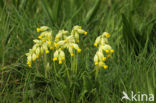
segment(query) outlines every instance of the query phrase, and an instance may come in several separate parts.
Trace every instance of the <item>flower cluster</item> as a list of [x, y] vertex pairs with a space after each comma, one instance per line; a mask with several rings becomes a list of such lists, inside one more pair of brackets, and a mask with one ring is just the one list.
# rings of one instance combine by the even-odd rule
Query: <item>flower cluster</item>
[[81, 29], [81, 26], [74, 26], [72, 31], [70, 35], [69, 34], [68, 36], [69, 32], [64, 30], [60, 30], [56, 35], [55, 38], [53, 38], [52, 31], [49, 27], [45, 26], [41, 26], [43, 27], [37, 28], [37, 32], [41, 32], [37, 39], [34, 40], [35, 45], [31, 48], [33, 49], [29, 49], [29, 53], [26, 53], [27, 59], [27, 63], [30, 68], [33, 60], [34, 61], [39, 58], [39, 56], [45, 52], [47, 55], [50, 51], [48, 50], [55, 50], [54, 54], [53, 61], [59, 61], [59, 64], [63, 64], [62, 63], [65, 59], [65, 54], [63, 50], [63, 49], [67, 49], [70, 53], [71, 56], [74, 56], [74, 48], [79, 54], [81, 51], [81, 50], [76, 42], [79, 42], [79, 34], [82, 34], [87, 35], [87, 32]]
[[54, 45], [56, 49], [56, 51], [54, 53], [53, 61], [57, 61], [58, 60], [60, 65], [61, 64], [63, 63], [61, 62], [65, 60], [65, 54], [63, 50], [63, 49], [67, 49], [69, 52], [72, 58], [73, 55], [74, 57], [74, 49], [77, 50], [78, 54], [79, 52], [80, 54], [81, 50], [76, 42], [76, 41], [79, 42], [79, 34], [82, 34], [87, 35], [87, 32], [83, 30], [82, 30], [80, 26], [74, 26], [72, 31], [70, 35], [69, 36], [66, 34], [69, 34], [68, 31], [63, 30], [59, 31], [55, 38], [55, 42]]
[[33, 49], [29, 49], [29, 53], [26, 53], [27, 59], [27, 63], [30, 68], [33, 60], [34, 61], [39, 58], [39, 56], [45, 52], [47, 55], [50, 51], [49, 52], [49, 48], [52, 49], [53, 49], [52, 40], [52, 30], [51, 30], [46, 26], [44, 26], [40, 28], [37, 28], [37, 32], [43, 31], [42, 32], [38, 37], [40, 39], [37, 39], [33, 40], [35, 44], [34, 45], [32, 48]]
[[110, 45], [108, 43], [108, 39], [110, 36], [110, 34], [106, 32], [104, 32], [104, 33], [96, 38], [94, 45], [96, 47], [98, 47], [98, 49], [94, 57], [94, 62], [95, 66], [101, 67], [105, 67], [103, 68], [106, 69], [109, 67], [105, 64], [106, 59], [110, 57], [110, 54], [114, 52], [114, 51]]
[[83, 28], [80, 26], [74, 26], [72, 31], [71, 34], [75, 39], [77, 43], [78, 42], [79, 44], [79, 34], [82, 34], [87, 35], [87, 32], [80, 28]]

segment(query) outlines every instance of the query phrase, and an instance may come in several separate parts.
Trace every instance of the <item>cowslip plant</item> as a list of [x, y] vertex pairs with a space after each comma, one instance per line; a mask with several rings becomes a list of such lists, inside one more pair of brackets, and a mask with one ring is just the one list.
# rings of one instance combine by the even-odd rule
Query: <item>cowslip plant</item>
[[98, 49], [94, 57], [95, 71], [96, 69], [96, 76], [94, 77], [97, 77], [98, 73], [100, 67], [103, 67], [105, 69], [109, 68], [108, 67], [105, 62], [106, 62], [107, 58], [109, 58], [114, 51], [111, 46], [110, 46], [108, 42], [108, 38], [110, 37], [110, 34], [106, 32], [103, 33], [103, 34], [97, 37], [95, 41], [94, 46], [98, 48]]
[[33, 40], [35, 44], [34, 45], [32, 48], [33, 49], [29, 49], [29, 53], [26, 53], [27, 59], [27, 63], [30, 68], [32, 64], [32, 62], [33, 62], [37, 59], [38, 59], [41, 54], [42, 56], [44, 52], [47, 54], [50, 52], [49, 49], [53, 49], [52, 40], [53, 39], [52, 35], [52, 31], [49, 27], [45, 26], [44, 26], [40, 28], [37, 28], [37, 32], [43, 31], [42, 32], [38, 37], [38, 39]]
[[[71, 68], [73, 72], [77, 72], [77, 59], [78, 58], [72, 57], [77, 54], [81, 52], [81, 50], [78, 44], [79, 42], [79, 38], [80, 34], [88, 35], [87, 34], [87, 32], [82, 29], [81, 26], [75, 25], [77, 26], [74, 26], [70, 34], [67, 30], [59, 30], [55, 37], [54, 36], [52, 31], [53, 30], [46, 26], [43, 26], [39, 28], [37, 28], [37, 32], [40, 32], [40, 34], [38, 37], [38, 39], [35, 39], [34, 42], [35, 43], [31, 50], [30, 48], [29, 51], [29, 53], [26, 53], [27, 59], [27, 63], [30, 68], [32, 64], [32, 63], [42, 55], [44, 56], [50, 53], [50, 50], [53, 50], [53, 56], [52, 60], [54, 63], [54, 65], [57, 60], [59, 65], [60, 64], [64, 63], [66, 57], [66, 53], [64, 52], [65, 48], [70, 53], [71, 59]], [[108, 67], [105, 62], [111, 55], [114, 51], [108, 42], [108, 38], [110, 37], [110, 34], [106, 32], [103, 33], [103, 34], [97, 37], [95, 41], [94, 46], [98, 48], [98, 49], [94, 57], [95, 70], [96, 72], [95, 77], [97, 77], [99, 69], [99, 68], [104, 67], [102, 68], [107, 69]], [[74, 58], [74, 64], [72, 61]], [[76, 66], [72, 66], [73, 64], [76, 65]], [[54, 66], [55, 72], [56, 70]], [[49, 63], [50, 62], [46, 63], [49, 64]], [[76, 51], [77, 53], [74, 52]]]
[[[44, 78], [47, 78], [44, 80], [49, 80], [50, 74], [54, 79], [54, 83], [57, 81], [66, 87], [66, 88], [63, 89], [69, 88], [68, 92], [71, 97], [71, 101], [75, 101], [75, 93], [76, 93], [81, 90], [77, 88], [77, 84], [80, 82], [86, 84], [86, 80], [87, 80], [91, 81], [92, 75], [93, 77], [92, 73], [95, 73], [95, 81], [95, 85], [98, 81], [97, 80], [98, 73], [100, 69], [98, 69], [102, 67], [107, 70], [108, 66], [106, 64], [106, 59], [110, 57], [110, 56], [114, 51], [108, 42], [108, 38], [110, 37], [110, 34], [105, 32], [103, 34], [96, 38], [94, 45], [98, 49], [94, 57], [95, 70], [89, 72], [83, 71], [77, 72], [78, 68], [78, 61], [79, 53], [82, 51], [79, 45], [81, 35], [87, 35], [87, 32], [81, 28], [82, 27], [77, 25], [72, 28], [71, 32], [70, 32], [66, 30], [60, 30], [55, 34], [54, 34], [52, 29], [46, 26], [43, 26], [39, 28], [38, 27], [36, 31], [40, 33], [37, 39], [33, 40], [35, 42], [31, 50], [30, 48], [28, 53], [26, 53], [27, 59], [27, 63], [29, 67], [33, 66], [33, 62], [34, 62], [39, 58], [40, 58], [39, 62], [43, 60], [44, 71], [41, 73], [45, 73]], [[49, 70], [51, 66], [52, 72], [49, 71]], [[68, 62], [66, 58], [70, 58]], [[39, 72], [37, 68], [36, 67], [37, 73]], [[48, 56], [52, 58], [48, 59], [50, 58], [47, 59]], [[67, 57], [69, 52], [69, 57]], [[70, 65], [66, 65], [69, 64], [70, 62]], [[60, 67], [61, 65], [61, 68], [57, 68]], [[39, 75], [41, 74], [40, 72]], [[58, 85], [60, 84], [55, 84]], [[83, 94], [83, 89], [82, 92]]]
[[[54, 38], [54, 36], [52, 31], [53, 30], [46, 26], [43, 26], [39, 28], [37, 28], [37, 32], [40, 32], [40, 36], [39, 34], [38, 39], [32, 40], [34, 41], [34, 45], [31, 50], [30, 48], [28, 53], [26, 53], [27, 59], [27, 63], [29, 67], [31, 67], [33, 62], [37, 59], [42, 55], [44, 56], [50, 53], [50, 50], [52, 50], [54, 51], [52, 61], [54, 62], [58, 61], [58, 64], [62, 64], [65, 59], [65, 54], [64, 49], [67, 49], [69, 52], [71, 57], [73, 57], [76, 49], [77, 53], [80, 53], [81, 51], [81, 50], [78, 44], [79, 40], [79, 35], [82, 34], [87, 35], [87, 32], [82, 29], [81, 26], [75, 25], [77, 26], [74, 26], [70, 34], [67, 30], [59, 30], [59, 31]], [[48, 62], [47, 64], [49, 64]]]

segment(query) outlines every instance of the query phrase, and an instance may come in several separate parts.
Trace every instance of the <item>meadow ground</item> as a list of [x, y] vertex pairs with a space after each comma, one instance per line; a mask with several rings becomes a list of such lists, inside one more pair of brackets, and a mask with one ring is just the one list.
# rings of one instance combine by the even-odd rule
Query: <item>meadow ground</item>
[[[135, 103], [135, 101], [121, 100], [123, 90], [130, 95], [132, 91], [138, 95], [141, 94], [152, 94], [156, 96], [156, 21], [156, 0], [0, 0], [0, 103], [130, 103]], [[70, 70], [72, 70], [70, 57], [68, 52], [66, 52], [66, 61], [64, 65], [55, 64], [55, 68], [52, 60], [53, 50], [48, 55], [46, 61], [41, 58], [33, 64], [31, 68], [28, 67], [26, 63], [26, 54], [33, 45], [33, 39], [37, 38], [39, 34], [36, 32], [36, 28], [44, 25], [52, 28], [55, 37], [57, 30], [63, 29], [71, 31], [73, 26], [78, 25], [82, 26], [82, 28], [88, 32], [87, 36], [81, 36], [79, 45], [82, 51], [78, 56], [77, 73], [72, 73]], [[105, 31], [111, 34], [109, 41], [115, 52], [106, 63], [109, 67], [106, 70], [100, 67], [100, 71], [96, 79], [95, 79], [93, 58], [97, 50], [97, 48], [93, 46], [95, 40], [97, 36], [101, 35]], [[49, 63], [47, 74], [45, 76], [45, 64]], [[143, 100], [142, 103], [146, 103], [151, 102]], [[68, 75], [67, 70], [69, 70], [69, 75]], [[70, 81], [68, 77], [70, 75]]]

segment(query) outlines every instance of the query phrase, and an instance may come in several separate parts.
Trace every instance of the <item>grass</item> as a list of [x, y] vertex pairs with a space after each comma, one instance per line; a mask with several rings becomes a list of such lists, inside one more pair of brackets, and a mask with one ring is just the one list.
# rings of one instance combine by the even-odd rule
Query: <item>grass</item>
[[[148, 94], [152, 93], [156, 95], [156, 57], [156, 48], [155, 44], [156, 36], [156, 4], [154, 0], [76, 0], [50, 0], [52, 1], [44, 0], [7, 0], [9, 1], [0, 0], [0, 103], [19, 103], [17, 102], [25, 103], [40, 103], [44, 102], [51, 103], [129, 103], [129, 101], [121, 101], [122, 95], [123, 97], [122, 90], [130, 94], [131, 91]], [[82, 48], [82, 52], [78, 57], [78, 74], [74, 74], [70, 73], [71, 83], [67, 77], [67, 70], [70, 69], [70, 55], [66, 61], [66, 65], [61, 66], [56, 64], [56, 72], [54, 72], [54, 64], [50, 62], [50, 66], [48, 72], [48, 78], [45, 78], [44, 73], [44, 64], [41, 59], [37, 62], [34, 63], [32, 68], [28, 68], [26, 64], [26, 58], [25, 53], [33, 46], [33, 40], [39, 35], [36, 31], [36, 28], [44, 25], [51, 27], [54, 31], [54, 33], [61, 29], [71, 30], [74, 25], [81, 25], [88, 33], [88, 35], [80, 37], [80, 47]], [[95, 80], [92, 71], [94, 67], [93, 62], [93, 58], [97, 49], [93, 45], [96, 38], [98, 36], [105, 31], [109, 32], [111, 34], [110, 43], [114, 49], [116, 51], [107, 63], [109, 67], [108, 70], [100, 69], [97, 80]], [[47, 58], [49, 61], [52, 61], [52, 52]]]

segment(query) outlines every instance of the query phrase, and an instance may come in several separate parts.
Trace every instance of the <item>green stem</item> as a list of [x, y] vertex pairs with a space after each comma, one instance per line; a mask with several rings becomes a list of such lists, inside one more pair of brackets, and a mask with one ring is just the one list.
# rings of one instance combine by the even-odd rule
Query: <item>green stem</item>
[[57, 75], [56, 65], [55, 67], [55, 61], [54, 63], [54, 71]]
[[73, 59], [71, 55], [71, 70], [73, 73]]
[[47, 57], [45, 53], [44, 53], [43, 57], [44, 55], [44, 66], [45, 70], [44, 68], [45, 74], [45, 78], [49, 77], [48, 76], [47, 72], [48, 74], [47, 65]]
[[95, 67], [95, 80], [97, 80], [98, 73], [99, 71], [98, 67]]
[[76, 59], [76, 72], [77, 74], [77, 70], [78, 66], [77, 68], [78, 64], [78, 54], [77, 52]]
[[67, 76], [70, 83], [71, 83], [70, 75], [69, 74], [69, 70], [65, 62], [64, 64], [66, 68]]
[[74, 99], [75, 101], [74, 95], [75, 97], [74, 91], [75, 93], [75, 86], [74, 86], [72, 94], [72, 98], [71, 102], [74, 103], [75, 102]]
[[73, 73], [77, 72], [76, 71], [76, 67], [75, 69], [76, 65], [76, 54], [74, 50], [74, 61], [73, 59], [74, 63], [73, 68]]

